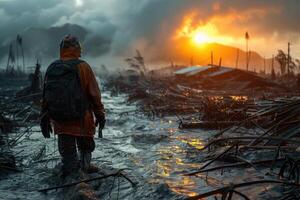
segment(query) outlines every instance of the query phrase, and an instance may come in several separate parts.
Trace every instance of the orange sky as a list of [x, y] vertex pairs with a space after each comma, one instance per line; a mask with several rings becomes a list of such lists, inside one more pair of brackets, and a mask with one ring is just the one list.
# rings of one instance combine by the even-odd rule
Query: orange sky
[[[271, 58], [273, 54], [276, 55], [277, 51], [281, 49], [287, 52], [287, 43], [292, 42], [291, 51], [293, 57], [300, 58], [300, 30], [297, 32], [298, 27], [292, 24], [294, 19], [292, 16], [286, 17], [288, 11], [287, 7], [281, 4], [280, 1], [274, 1], [274, 3], [248, 3], [236, 5], [234, 6], [224, 1], [210, 1], [215, 3], [206, 4], [205, 7], [197, 4], [193, 8], [186, 9], [181, 12], [174, 13], [170, 16], [166, 16], [162, 21], [154, 36], [157, 40], [150, 39], [146, 37], [142, 37], [133, 46], [140, 49], [145, 52], [152, 52], [158, 59], [169, 58], [171, 60], [183, 56], [187, 60], [192, 56], [197, 54], [200, 60], [204, 58], [198, 54], [207, 54], [205, 50], [209, 52], [213, 49], [209, 49], [206, 43], [217, 43], [238, 48], [246, 52], [245, 32], [248, 32], [250, 36], [249, 43], [249, 50], [259, 53], [261, 57]], [[159, 49], [155, 48], [160, 45]]]
[[[233, 10], [229, 13], [221, 15], [214, 15], [204, 22], [197, 18], [197, 12], [193, 12], [185, 15], [175, 32], [172, 38], [175, 43], [180, 41], [182, 44], [183, 38], [190, 44], [185, 44], [187, 48], [205, 48], [205, 43], [217, 43], [237, 47], [243, 50], [247, 49], [246, 48], [245, 35], [246, 31], [250, 33], [249, 50], [256, 51], [263, 56], [270, 57], [277, 52], [277, 49], [286, 49], [288, 40], [289, 39], [293, 41], [292, 53], [296, 56], [300, 56], [300, 48], [298, 40], [293, 40], [292, 36], [287, 36], [286, 40], [281, 40], [281, 36], [275, 31], [266, 35], [253, 24], [245, 23], [254, 15], [259, 19], [264, 17], [271, 12], [276, 14], [280, 13], [280, 8], [274, 7], [267, 11], [263, 9], [255, 9], [239, 13]], [[219, 4], [214, 4], [214, 9], [219, 9]]]

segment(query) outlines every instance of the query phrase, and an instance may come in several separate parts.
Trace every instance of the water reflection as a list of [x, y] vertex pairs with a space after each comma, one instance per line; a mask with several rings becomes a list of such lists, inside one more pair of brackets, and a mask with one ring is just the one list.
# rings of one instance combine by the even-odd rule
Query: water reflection
[[180, 179], [178, 180], [166, 180], [166, 183], [171, 190], [176, 193], [181, 194], [188, 196], [194, 196], [199, 194], [193, 191], [197, 186], [195, 182], [192, 178], [186, 176], [184, 177], [180, 177]]
[[187, 135], [181, 135], [179, 136], [175, 136], [175, 140], [176, 139], [179, 141], [189, 145], [196, 148], [196, 149], [200, 150], [204, 148], [204, 144], [202, 139], [198, 138], [193, 138]]
[[[200, 164], [196, 163], [192, 163], [188, 162], [187, 156], [188, 152], [186, 145], [190, 145], [196, 149], [203, 149], [203, 141], [198, 138], [190, 136], [186, 134], [184, 135], [174, 135], [171, 137], [172, 141], [164, 146], [160, 146], [157, 150], [157, 156], [159, 157], [155, 162], [155, 171], [156, 177], [151, 180], [152, 183], [164, 182], [168, 186], [170, 190], [176, 193], [187, 196], [193, 196], [197, 195], [197, 191], [199, 188], [199, 177], [182, 176], [182, 174], [188, 170], [196, 169], [200, 167]], [[171, 131], [174, 133], [174, 130]]]

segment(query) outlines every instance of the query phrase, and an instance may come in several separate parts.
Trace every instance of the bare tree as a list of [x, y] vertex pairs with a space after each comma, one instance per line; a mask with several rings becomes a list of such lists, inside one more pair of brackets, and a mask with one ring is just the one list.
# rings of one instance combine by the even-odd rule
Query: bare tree
[[299, 72], [300, 68], [300, 60], [299, 59], [295, 59], [296, 68]]
[[249, 63], [250, 57], [249, 53], [250, 53], [248, 48], [248, 44], [250, 37], [248, 32], [245, 33], [246, 48], [246, 69], [248, 72], [249, 68]]
[[281, 76], [282, 75], [284, 75], [286, 73], [287, 69], [286, 64], [287, 66], [287, 57], [285, 53], [284, 54], [283, 50], [278, 50], [278, 52], [276, 56], [275, 55], [275, 60], [279, 63], [280, 67]]
[[276, 56], [275, 55], [275, 60], [279, 63], [280, 67], [281, 76], [286, 74], [291, 75], [288, 73], [294, 73], [295, 70], [299, 67], [300, 67], [300, 61], [298, 59], [294, 60], [293, 61], [292, 57], [287, 54], [282, 50], [278, 50], [278, 52]]
[[131, 68], [137, 71], [142, 75], [144, 75], [148, 72], [147, 71], [145, 64], [144, 59], [140, 52], [137, 49], [136, 52], [136, 56], [132, 57], [134, 58], [129, 58], [125, 59], [125, 63], [126, 61], [130, 67]]

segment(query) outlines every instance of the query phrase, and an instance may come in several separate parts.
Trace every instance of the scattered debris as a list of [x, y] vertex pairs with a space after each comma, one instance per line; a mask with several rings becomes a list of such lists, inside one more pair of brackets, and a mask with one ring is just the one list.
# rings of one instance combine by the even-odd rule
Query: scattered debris
[[[199, 67], [195, 66], [174, 71], [176, 76], [167, 77], [163, 76], [155, 77], [142, 73], [143, 78], [137, 78], [133, 81], [122, 81], [127, 78], [113, 77], [107, 82], [106, 87], [118, 93], [126, 93], [129, 101], [138, 105], [141, 111], [148, 115], [152, 119], [156, 117], [177, 116], [180, 129], [195, 129], [194, 131], [205, 129], [215, 129], [220, 131], [210, 138], [201, 151], [202, 160], [198, 161], [203, 165], [196, 171], [187, 173], [183, 176], [197, 176], [201, 173], [206, 173], [221, 170], [223, 175], [223, 168], [254, 168], [259, 174], [268, 172], [264, 179], [256, 180], [243, 183], [235, 183], [220, 189], [194, 196], [187, 199], [197, 199], [219, 194], [225, 199], [232, 199], [233, 194], [249, 199], [243, 192], [236, 189], [246, 186], [258, 187], [262, 184], [283, 185], [290, 187], [289, 193], [283, 195], [290, 195], [299, 190], [299, 162], [296, 158], [300, 157], [300, 140], [295, 139], [299, 132], [300, 98], [279, 98], [284, 94], [289, 94], [288, 88], [261, 77], [254, 73], [220, 66]], [[135, 69], [144, 68], [134, 65]], [[222, 162], [224, 165], [215, 165]], [[207, 168], [210, 164], [215, 166]], [[294, 96], [293, 91], [289, 96]]]
[[[31, 81], [30, 86], [27, 87], [16, 93], [16, 97], [20, 99], [21, 98], [28, 97], [26, 98], [30, 97], [30, 100], [34, 100], [39, 101], [41, 98], [41, 92], [42, 78], [40, 69], [41, 67], [40, 63], [37, 61], [34, 73], [30, 74], [29, 77], [30, 83]], [[40, 95], [35, 95], [38, 94]]]
[[[16, 85], [8, 85], [7, 88], [1, 88], [0, 95], [0, 107], [1, 111], [0, 116], [0, 150], [1, 154], [0, 159], [0, 172], [1, 176], [5, 176], [9, 172], [18, 172], [22, 171], [18, 168], [16, 159], [14, 154], [11, 149], [16, 145], [23, 141], [24, 139], [32, 134], [31, 128], [36, 125], [38, 121], [39, 117], [39, 104], [35, 103], [31, 101], [24, 101], [24, 99], [18, 99], [14, 97], [16, 93], [23, 84], [22, 80], [18, 84], [13, 81], [9, 81], [14, 83]], [[8, 80], [1, 80], [1, 82], [6, 83]]]
[[[192, 161], [200, 167], [195, 170], [187, 170], [180, 176], [185, 177], [202, 178], [204, 173], [207, 179], [216, 175], [220, 171], [221, 176], [231, 169], [237, 170], [242, 169], [252, 169], [263, 176], [246, 177], [250, 180], [239, 182], [234, 182], [223, 187], [191, 196], [190, 199], [204, 198], [221, 194], [223, 199], [232, 199], [235, 194], [249, 200], [247, 191], [243, 190], [244, 187], [259, 187], [268, 183], [269, 188], [284, 187], [289, 189], [287, 193], [281, 195], [282, 198], [292, 198], [295, 193], [299, 193], [299, 169], [300, 141], [297, 137], [300, 129], [299, 121], [300, 111], [300, 98], [281, 98], [273, 97], [287, 92], [284, 87], [262, 78], [255, 74], [235, 69], [231, 69], [220, 66], [210, 66], [202, 68], [196, 67], [181, 69], [175, 72], [176, 76], [155, 76], [147, 70], [141, 54], [137, 51], [137, 56], [126, 60], [130, 68], [116, 76], [111, 76], [104, 86], [115, 95], [122, 93], [127, 94], [129, 103], [134, 103], [140, 111], [150, 118], [177, 117], [178, 127], [182, 129], [191, 129], [200, 135], [203, 129], [212, 129], [217, 132], [207, 140], [202, 149], [194, 148], [198, 157]], [[21, 143], [24, 139], [32, 134], [32, 128], [37, 124], [39, 113], [40, 85], [40, 73], [38, 64], [30, 86], [18, 93], [17, 98], [12, 98], [19, 88], [5, 91], [1, 91], [0, 100], [1, 113], [0, 118], [1, 131], [0, 136], [0, 173], [2, 174], [7, 171], [16, 172], [20, 171], [16, 165], [16, 158], [9, 149], [14, 146]], [[111, 174], [89, 178], [65, 184], [52, 184], [57, 186], [38, 190], [44, 192], [57, 189], [80, 185], [110, 177], [122, 177], [132, 186], [136, 185], [130, 178], [119, 171]], [[169, 135], [159, 135], [153, 138], [148, 138], [138, 134], [132, 134], [132, 141], [142, 143], [147, 140], [148, 143], [155, 144]], [[41, 146], [27, 163], [48, 162], [52, 158], [41, 159], [46, 151], [46, 146]], [[9, 137], [3, 132], [13, 132], [17, 129], [16, 133]], [[136, 114], [135, 110], [129, 112]]]
[[[277, 183], [285, 185], [290, 185], [292, 188], [290, 195], [299, 189], [299, 159], [294, 159], [299, 157], [299, 151], [295, 150], [300, 147], [300, 140], [295, 139], [299, 131], [299, 121], [298, 117], [300, 113], [300, 101], [297, 99], [282, 99], [278, 101], [275, 100], [267, 103], [265, 107], [261, 109], [244, 121], [253, 120], [260, 121], [259, 125], [251, 129], [253, 130], [257, 130], [259, 126], [260, 131], [254, 135], [250, 133], [249, 129], [244, 129], [240, 126], [230, 128], [215, 135], [202, 150], [207, 149], [211, 153], [226, 145], [232, 144], [230, 148], [214, 157], [197, 171], [186, 174], [186, 175], [193, 176], [205, 172], [235, 167], [252, 167], [258, 170], [255, 166], [258, 164], [269, 164], [269, 168], [270, 172], [268, 176], [275, 180], [261, 180], [240, 184], [243, 185], [253, 184], [264, 183]], [[226, 187], [219, 190], [216, 190], [190, 198], [193, 199], [203, 198], [220, 193], [224, 196], [228, 195], [232, 196], [233, 190], [236, 185], [227, 186], [233, 189], [229, 191]], [[216, 166], [208, 169], [204, 169], [214, 161], [219, 160], [223, 157], [223, 163], [224, 161], [224, 157], [231, 157], [231, 163], [233, 159], [237, 163], [231, 164], [226, 164], [222, 166]], [[273, 152], [273, 160], [265, 160], [257, 159], [248, 161], [242, 158], [249, 157], [249, 153], [253, 157], [262, 158], [265, 152]], [[240, 137], [229, 137], [233, 135], [244, 135]], [[258, 171], [262, 171], [261, 167]]]

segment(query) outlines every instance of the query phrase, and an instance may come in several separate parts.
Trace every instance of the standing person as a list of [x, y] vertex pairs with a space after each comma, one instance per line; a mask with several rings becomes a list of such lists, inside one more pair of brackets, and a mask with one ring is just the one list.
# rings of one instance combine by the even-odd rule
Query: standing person
[[[71, 35], [67, 35], [62, 40], [60, 46], [60, 59], [52, 63], [48, 68], [45, 75], [42, 104], [42, 109], [41, 126], [42, 132], [45, 138], [49, 138], [52, 131], [51, 125], [54, 125], [54, 133], [58, 135], [58, 144], [59, 152], [61, 156], [63, 165], [62, 170], [64, 177], [80, 168], [87, 173], [96, 171], [97, 167], [91, 165], [91, 161], [92, 153], [95, 148], [94, 136], [95, 132], [95, 127], [99, 124], [99, 129], [103, 129], [105, 125], [105, 113], [103, 105], [101, 101], [101, 94], [94, 74], [89, 64], [84, 61], [79, 59], [81, 56], [81, 46], [77, 38]], [[79, 157], [78, 159], [77, 148], [79, 151]]]

